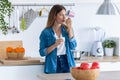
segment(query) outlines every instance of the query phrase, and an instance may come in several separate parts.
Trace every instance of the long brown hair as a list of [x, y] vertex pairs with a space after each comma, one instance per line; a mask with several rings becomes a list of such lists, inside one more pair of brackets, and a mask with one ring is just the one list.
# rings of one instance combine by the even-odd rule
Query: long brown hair
[[48, 18], [46, 28], [53, 26], [53, 25], [55, 21], [55, 17], [60, 11], [64, 9], [66, 11], [65, 7], [61, 5], [57, 4], [55, 5], [51, 8], [49, 15], [48, 14]]

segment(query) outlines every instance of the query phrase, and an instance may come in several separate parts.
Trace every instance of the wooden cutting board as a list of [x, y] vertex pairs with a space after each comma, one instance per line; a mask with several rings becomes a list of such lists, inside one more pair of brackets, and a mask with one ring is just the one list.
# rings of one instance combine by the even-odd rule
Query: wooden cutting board
[[0, 59], [4, 59], [7, 58], [6, 52], [6, 48], [9, 47], [15, 48], [16, 47], [22, 47], [23, 46], [23, 42], [20, 40], [16, 41], [0, 41]]
[[20, 60], [15, 60], [5, 59], [1, 59], [0, 62], [1, 63], [4, 65], [10, 65], [14, 66], [15, 65], [29, 65], [40, 64], [40, 58], [37, 58], [33, 57], [35, 58], [31, 57], [26, 57]]

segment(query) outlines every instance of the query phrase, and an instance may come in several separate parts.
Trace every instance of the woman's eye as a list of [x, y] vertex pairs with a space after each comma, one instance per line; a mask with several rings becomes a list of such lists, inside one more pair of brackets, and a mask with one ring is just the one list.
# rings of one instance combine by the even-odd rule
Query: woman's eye
[[63, 16], [63, 14], [59, 14], [59, 16]]

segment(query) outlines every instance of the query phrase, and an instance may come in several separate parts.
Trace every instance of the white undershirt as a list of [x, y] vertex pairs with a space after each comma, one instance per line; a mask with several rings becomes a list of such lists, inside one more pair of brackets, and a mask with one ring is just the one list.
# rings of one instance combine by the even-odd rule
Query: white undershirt
[[63, 42], [57, 46], [57, 56], [60, 55], [65, 55], [66, 53], [65, 41], [65, 37], [63, 37], [61, 33], [60, 38], [56, 35], [56, 32], [55, 34], [55, 38], [58, 39], [62, 38], [63, 40]]

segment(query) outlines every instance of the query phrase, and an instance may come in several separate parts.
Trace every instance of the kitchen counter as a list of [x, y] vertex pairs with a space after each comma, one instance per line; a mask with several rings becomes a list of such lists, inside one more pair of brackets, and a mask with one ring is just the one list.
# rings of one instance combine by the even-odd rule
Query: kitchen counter
[[0, 66], [17, 66], [30, 65], [43, 65], [44, 63], [44, 59], [37, 57], [26, 57], [20, 60], [16, 60], [6, 59], [0, 59]]
[[[73, 79], [70, 73], [67, 74], [58, 74], [59, 75], [57, 79], [57, 74], [53, 76], [53, 74], [50, 74], [50, 75], [44, 74], [44, 63], [45, 62], [43, 58], [40, 58], [40, 57], [27, 57], [27, 59], [24, 59], [24, 60], [4, 60], [4, 59], [0, 59], [0, 75], [1, 75], [0, 80], [38, 80], [39, 79], [40, 80], [40, 77], [43, 80], [46, 80], [44, 79], [44, 76], [46, 77], [46, 76], [49, 78], [49, 77], [51, 77], [50, 79], [47, 80], [50, 80], [51, 79], [51, 80], [64, 80], [64, 79], [59, 79], [59, 76], [62, 76], [62, 77], [60, 77], [60, 78], [65, 78], [68, 79], [68, 78]], [[81, 60], [76, 60], [76, 64], [78, 64], [79, 65], [81, 62], [87, 61], [87, 62], [92, 62], [92, 61], [100, 61], [100, 68], [101, 68], [101, 71], [105, 71], [106, 70], [106, 71], [111, 71], [112, 70], [112, 71], [118, 71], [119, 70], [120, 71], [120, 68], [119, 68], [120, 67], [120, 57], [82, 57], [82, 59]], [[99, 80], [101, 79], [102, 80], [104, 79], [100, 77], [100, 79], [98, 79]], [[104, 73], [101, 74], [101, 76], [104, 76], [102, 74], [104, 74]], [[39, 74], [39, 78], [37, 76]], [[42, 74], [42, 77], [40, 76]], [[51, 79], [51, 78], [54, 78], [54, 79]], [[106, 80], [108, 80], [107, 77]], [[109, 79], [109, 80], [112, 80], [112, 79]], [[103, 62], [105, 62], [104, 64]], [[118, 80], [120, 80], [119, 78]], [[119, 75], [119, 74], [116, 74]], [[113, 62], [115, 62], [113, 63]], [[18, 73], [16, 74], [16, 73]], [[112, 62], [112, 63], [111, 62]], [[6, 71], [7, 71], [7, 72]], [[5, 72], [6, 72], [6, 73]], [[43, 75], [44, 74], [44, 75]], [[113, 74], [114, 75], [114, 74]], [[7, 76], [7, 77], [6, 76]], [[53, 76], [53, 77], [52, 77]], [[117, 78], [117, 77], [116, 77]], [[42, 78], [43, 78], [43, 79]], [[115, 79], [114, 79], [115, 80]]]
[[95, 61], [102, 62], [120, 62], [120, 57], [119, 56], [107, 57], [109, 56], [100, 57], [96, 57], [88, 56], [90, 57], [85, 56], [81, 56], [83, 57], [79, 60], [76, 60], [76, 63], [83, 62], [91, 62]]
[[[69, 73], [60, 73], [58, 74], [39, 74], [38, 76], [39, 80], [76, 80], [74, 79], [73, 79], [72, 75]], [[97, 79], [98, 80], [120, 80], [120, 71], [102, 71], [104, 72], [100, 72], [100, 74]]]
[[[43, 65], [45, 61], [43, 58], [37, 57], [26, 57], [22, 60], [12, 60], [0, 59], [0, 66], [11, 66], [24, 65]], [[88, 56], [90, 57], [86, 56], [81, 56], [83, 57], [79, 60], [75, 60], [76, 63], [87, 62], [91, 62], [95, 61], [102, 62], [120, 62], [120, 57], [119, 56], [107, 57], [106, 56], [102, 57], [96, 57]]]

